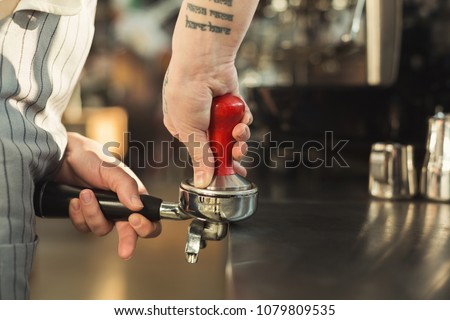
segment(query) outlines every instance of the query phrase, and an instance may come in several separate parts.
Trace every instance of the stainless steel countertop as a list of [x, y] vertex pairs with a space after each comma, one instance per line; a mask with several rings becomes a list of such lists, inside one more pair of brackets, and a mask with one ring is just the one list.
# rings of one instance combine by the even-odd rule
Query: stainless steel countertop
[[[441, 204], [420, 200], [396, 202], [369, 199], [367, 190], [368, 170], [363, 155], [358, 162], [349, 160], [350, 169], [302, 169], [281, 170], [258, 168], [249, 170], [249, 180], [255, 182], [260, 190], [259, 209], [251, 219], [232, 225], [226, 241], [212, 242], [201, 253], [197, 265], [188, 265], [183, 258], [187, 224], [183, 222], [165, 221], [163, 234], [158, 238], [140, 242], [131, 261], [121, 261], [116, 255], [117, 237], [114, 232], [103, 239], [77, 233], [69, 221], [38, 220], [40, 242], [31, 285], [34, 299], [314, 299], [450, 299], [450, 204]], [[172, 168], [145, 171], [141, 176], [152, 194], [170, 201], [177, 201], [179, 182], [190, 176], [191, 171]]]
[[450, 299], [450, 204], [428, 202], [420, 199], [408, 201], [389, 201], [372, 199], [367, 194], [367, 181], [362, 171], [348, 176], [343, 170], [338, 178], [314, 173], [304, 178], [293, 179], [279, 178], [285, 193], [267, 192], [263, 191], [280, 185], [275, 181], [265, 178], [265, 185], [259, 184], [262, 194], [256, 214], [250, 219], [231, 226], [227, 271], [227, 297], [233, 299]]

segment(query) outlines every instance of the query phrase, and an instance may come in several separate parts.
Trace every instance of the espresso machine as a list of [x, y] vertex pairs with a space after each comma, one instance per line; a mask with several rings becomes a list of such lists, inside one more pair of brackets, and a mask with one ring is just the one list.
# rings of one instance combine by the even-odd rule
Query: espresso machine
[[446, 112], [450, 101], [448, 80], [450, 48], [447, 37], [443, 36], [449, 31], [449, 1], [429, 0], [262, 0], [252, 24], [238, 54], [237, 65], [241, 83], [241, 89], [255, 116], [253, 137], [263, 140], [265, 133], [270, 131], [277, 141], [293, 140], [301, 144], [309, 139], [323, 139], [323, 132], [330, 130], [341, 139], [351, 140], [349, 146], [364, 145], [364, 155], [368, 158], [371, 143], [391, 141], [414, 145], [419, 154], [423, 154], [427, 132], [427, 118], [439, 112]]
[[261, 2], [255, 18], [242, 45], [237, 64], [241, 74], [241, 81], [244, 87], [284, 87], [317, 85], [340, 86], [388, 86], [395, 82], [397, 78], [401, 45], [402, 17], [402, 0], [284, 0], [267, 0]]
[[[325, 136], [325, 132], [333, 132], [335, 139], [352, 141], [346, 147], [347, 157], [366, 158], [361, 162], [367, 163], [367, 141], [373, 139], [384, 141], [384, 137], [374, 137], [379, 134], [396, 135], [398, 107], [389, 97], [399, 77], [403, 29], [403, 0], [265, 0], [260, 2], [253, 21], [238, 53], [236, 64], [239, 75], [241, 91], [252, 111], [255, 119], [251, 137], [260, 143], [256, 146], [263, 156], [274, 160], [274, 172], [294, 179], [305, 166], [305, 157], [299, 159], [303, 146], [310, 141], [317, 141], [324, 146], [330, 143]], [[299, 170], [289, 170], [286, 165], [286, 159], [296, 164], [300, 163]], [[274, 154], [267, 154], [274, 141], [280, 145]], [[322, 151], [311, 159], [327, 156]], [[283, 141], [289, 141], [288, 147], [283, 146]]]

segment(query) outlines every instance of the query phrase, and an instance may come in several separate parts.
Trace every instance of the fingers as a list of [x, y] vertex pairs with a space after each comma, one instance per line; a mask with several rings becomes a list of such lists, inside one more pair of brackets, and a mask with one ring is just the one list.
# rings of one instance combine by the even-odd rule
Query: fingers
[[246, 141], [250, 138], [251, 134], [248, 125], [247, 125], [243, 123], [240, 123], [236, 125], [233, 130], [232, 133], [233, 138], [237, 141]]
[[243, 123], [247, 125], [248, 125], [252, 124], [253, 120], [253, 116], [247, 104], [245, 102], [246, 107], [245, 108], [245, 113], [243, 119], [240, 121]]
[[239, 161], [243, 159], [246, 154], [248, 150], [248, 146], [247, 143], [243, 142], [236, 142], [233, 147], [232, 150], [232, 156], [234, 160]]
[[134, 181], [136, 184], [138, 189], [138, 193], [139, 195], [144, 194], [149, 194], [146, 188], [142, 182], [137, 176], [129, 167], [125, 166], [124, 165], [123, 169]]
[[144, 238], [153, 238], [159, 236], [162, 230], [160, 222], [152, 222], [147, 219], [143, 216], [139, 214], [133, 214], [129, 216], [128, 221], [139, 237]]
[[74, 226], [81, 232], [85, 233], [90, 231], [99, 236], [103, 236], [109, 233], [113, 227], [113, 223], [106, 220], [100, 208], [97, 200], [92, 190], [87, 189], [80, 191], [80, 199], [72, 199], [69, 208], [69, 215]]
[[[170, 121], [165, 118], [164, 122], [170, 133], [182, 142], [186, 147], [191, 158], [194, 172], [194, 185], [198, 188], [206, 188], [210, 183], [213, 177], [214, 171], [214, 157], [212, 151], [209, 146], [209, 141], [206, 132], [199, 130], [191, 129], [193, 130], [182, 130], [178, 131], [171, 127]], [[242, 131], [237, 131], [237, 134], [242, 134]], [[240, 130], [246, 130], [241, 128]]]
[[214, 157], [212, 151], [209, 146], [209, 141], [208, 141], [206, 133], [201, 131], [196, 131], [198, 132], [193, 132], [187, 135], [180, 133], [180, 140], [184, 143], [187, 148], [190, 155], [193, 163], [194, 175], [194, 183], [195, 187], [200, 188], [206, 188], [210, 183], [212, 179], [214, 172]]
[[252, 124], [253, 120], [253, 116], [249, 107], [242, 95], [241, 95], [239, 91], [239, 87], [235, 87], [237, 88], [233, 91], [232, 92], [233, 95], [237, 96], [244, 102], [245, 106], [245, 113], [241, 121], [241, 123], [248, 125]]
[[[198, 188], [206, 188], [210, 183], [213, 177], [214, 171], [214, 159], [212, 151], [209, 147], [209, 142], [206, 133], [199, 131], [197, 132], [193, 132], [188, 135], [180, 134], [180, 139], [186, 146], [193, 162], [194, 174], [194, 185]], [[232, 152], [233, 158], [236, 160], [241, 160], [246, 154], [248, 147], [245, 142], [250, 138], [250, 131], [249, 126], [243, 123], [239, 123], [232, 131], [233, 138], [237, 141], [234, 146]], [[238, 173], [242, 175], [246, 175], [246, 170], [239, 164]]]
[[124, 221], [120, 221], [116, 222], [116, 227], [118, 234], [118, 255], [123, 259], [127, 260], [131, 258], [136, 247], [138, 237], [145, 238], [152, 238], [158, 236], [161, 232], [161, 225], [158, 221], [153, 223], [141, 215], [139, 214], [133, 214], [128, 218], [128, 222]]
[[241, 176], [245, 177], [247, 175], [247, 171], [245, 167], [242, 166], [239, 162], [235, 161], [234, 162], [233, 166], [235, 171], [235, 172]]
[[[94, 194], [91, 190], [87, 189], [80, 192], [80, 199], [76, 198], [71, 200], [69, 210], [69, 216], [76, 229], [83, 233], [92, 232], [98, 236], [103, 236], [109, 233], [113, 227], [113, 223], [107, 221], [100, 209], [98, 202]], [[119, 221], [115, 223], [118, 234], [119, 241], [118, 246], [118, 255], [123, 259], [130, 259], [136, 247], [138, 237], [145, 238], [153, 238], [160, 235], [162, 228], [160, 222], [152, 222], [139, 214], [135, 213], [129, 216], [128, 221]]]
[[139, 211], [143, 208], [143, 204], [140, 198], [139, 185], [137, 181], [127, 173], [125, 169], [119, 166], [113, 167], [101, 167], [101, 174], [103, 182], [106, 186], [106, 188], [116, 192], [121, 203], [125, 205], [129, 209], [132, 211]]
[[75, 198], [70, 201], [69, 210], [69, 216], [73, 224], [77, 230], [83, 233], [87, 233], [91, 231], [88, 225], [87, 224], [82, 212], [81, 207], [80, 200], [77, 198]]
[[244, 157], [247, 152], [248, 148], [248, 145], [244, 142], [247, 141], [250, 137], [250, 130], [249, 128], [246, 124], [242, 123], [238, 123], [240, 124], [236, 125], [232, 132], [233, 138], [237, 141], [233, 147], [232, 152], [233, 159], [239, 161]]
[[124, 221], [119, 221], [116, 223], [116, 227], [118, 235], [118, 253], [119, 257], [126, 260], [131, 259], [133, 253], [136, 247], [138, 236], [136, 232], [128, 222]]
[[[115, 224], [119, 236], [118, 251], [118, 255], [123, 259], [130, 259], [135, 249], [138, 238], [150, 238], [158, 236], [161, 232], [161, 226], [159, 222], [153, 223], [140, 214], [136, 213], [129, 216], [128, 221], [119, 221]], [[115, 168], [108, 168], [109, 171], [103, 175], [110, 189], [116, 192], [120, 200], [128, 209], [138, 211], [144, 207], [139, 195], [143, 193], [148, 193], [142, 183], [131, 171], [128, 167], [117, 167]]]

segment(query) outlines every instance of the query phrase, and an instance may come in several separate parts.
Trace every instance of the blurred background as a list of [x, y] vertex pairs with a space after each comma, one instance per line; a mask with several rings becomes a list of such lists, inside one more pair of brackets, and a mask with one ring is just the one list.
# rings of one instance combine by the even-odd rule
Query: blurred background
[[[344, 181], [354, 178], [367, 186], [368, 160], [371, 144], [380, 140], [412, 144], [417, 150], [416, 166], [420, 166], [427, 133], [427, 117], [450, 110], [450, 0], [261, 0], [251, 27], [241, 47], [236, 61], [243, 95], [253, 112], [252, 139], [255, 154], [266, 156], [273, 141], [291, 141], [294, 148], [278, 148], [270, 157], [272, 166], [261, 165], [249, 171], [249, 179], [258, 185], [262, 200], [284, 201], [315, 197], [328, 192], [321, 182], [333, 175]], [[116, 154], [137, 173], [151, 193], [168, 201], [177, 201], [179, 183], [193, 174], [191, 167], [179, 168], [172, 159], [177, 158], [187, 160], [187, 153], [178, 142], [173, 140], [163, 126], [161, 104], [161, 85], [171, 54], [171, 37], [181, 0], [99, 0], [97, 9], [96, 36], [78, 88], [64, 116], [64, 121], [69, 131], [77, 131], [103, 143], [114, 141], [119, 143]], [[230, 280], [226, 267], [229, 256], [227, 240], [209, 244], [202, 252], [196, 265], [188, 265], [184, 259], [184, 246], [188, 222], [163, 222], [163, 235], [156, 239], [140, 241], [133, 259], [122, 262], [116, 255], [116, 234], [100, 238], [78, 234], [68, 221], [37, 220], [40, 241], [31, 282], [33, 299], [221, 299], [229, 296]], [[326, 145], [348, 140], [341, 153], [349, 167], [333, 166], [312, 172], [305, 165], [287, 169], [286, 161], [298, 162], [298, 153], [305, 142], [312, 139]], [[326, 131], [332, 131], [334, 142], [325, 139]], [[332, 195], [337, 198], [346, 191], [345, 186]], [[244, 162], [251, 167], [255, 161], [250, 157]], [[355, 193], [365, 195], [368, 189], [358, 189]], [[168, 142], [174, 148], [169, 151], [163, 144]]]

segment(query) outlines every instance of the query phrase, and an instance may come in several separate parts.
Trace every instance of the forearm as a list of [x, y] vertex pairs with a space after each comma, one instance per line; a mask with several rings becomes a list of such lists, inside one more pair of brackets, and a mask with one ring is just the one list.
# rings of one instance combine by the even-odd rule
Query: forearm
[[240, 45], [248, 29], [259, 1], [257, 0], [184, 0], [180, 12], [173, 36], [173, 59], [175, 63], [182, 64], [189, 62], [190, 67], [200, 70], [217, 66], [222, 64], [233, 63]]

